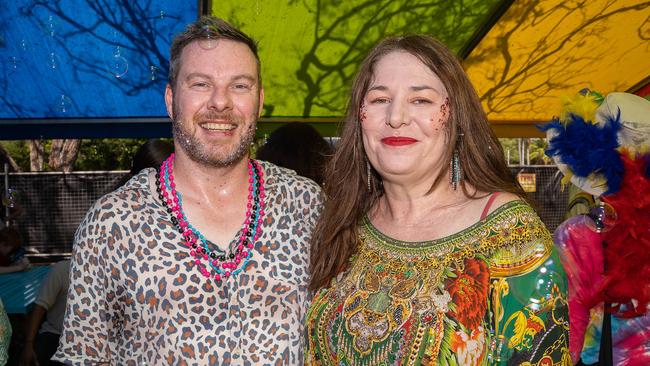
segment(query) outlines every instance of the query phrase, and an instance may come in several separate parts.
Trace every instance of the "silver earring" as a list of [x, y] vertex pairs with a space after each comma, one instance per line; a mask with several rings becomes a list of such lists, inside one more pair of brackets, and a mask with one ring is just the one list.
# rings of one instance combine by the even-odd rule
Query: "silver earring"
[[373, 191], [372, 190], [371, 179], [371, 168], [369, 163], [366, 159], [367, 173], [367, 187], [369, 192]]
[[459, 185], [463, 178], [463, 174], [460, 162], [459, 152], [459, 148], [461, 137], [462, 139], [463, 134], [459, 134], [459, 138], [457, 141], [450, 164], [450, 183], [454, 191], [457, 190], [458, 185]]

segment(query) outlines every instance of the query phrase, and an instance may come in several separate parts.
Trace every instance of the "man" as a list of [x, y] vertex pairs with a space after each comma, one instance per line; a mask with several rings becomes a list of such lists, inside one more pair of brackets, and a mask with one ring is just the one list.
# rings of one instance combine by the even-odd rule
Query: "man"
[[30, 366], [34, 364], [41, 366], [63, 365], [59, 363], [50, 361], [56, 350], [62, 330], [63, 320], [69, 283], [69, 276], [70, 260], [63, 260], [52, 265], [47, 276], [41, 285], [39, 292], [27, 323], [24, 346], [19, 366]]
[[171, 49], [169, 80], [165, 95], [166, 106], [173, 123], [175, 153], [157, 170], [145, 169], [121, 188], [99, 200], [87, 215], [76, 235], [68, 304], [60, 346], [54, 359], [74, 364], [149, 365], [293, 365], [302, 363], [301, 335], [307, 295], [309, 253], [307, 244], [321, 205], [319, 188], [315, 183], [269, 163], [250, 161], [248, 153], [264, 96], [260, 78], [260, 66], [254, 41], [222, 20], [204, 16], [174, 39]]

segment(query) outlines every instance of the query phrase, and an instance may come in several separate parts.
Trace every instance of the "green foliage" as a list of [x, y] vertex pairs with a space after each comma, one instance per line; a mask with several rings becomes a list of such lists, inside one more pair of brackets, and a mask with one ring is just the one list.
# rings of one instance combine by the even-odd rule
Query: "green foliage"
[[23, 171], [30, 171], [29, 148], [28, 141], [22, 140], [17, 140], [15, 141], [0, 141], [0, 145], [2, 145], [7, 152], [20, 168]]
[[530, 163], [532, 165], [547, 165], [553, 163], [552, 159], [545, 155], [545, 150], [548, 146], [547, 140], [540, 138], [533, 138], [529, 139]]
[[499, 140], [502, 146], [505, 156], [507, 164], [517, 164], [519, 161], [518, 142], [516, 138], [500, 138]]
[[[81, 144], [79, 153], [74, 166], [74, 171], [119, 170], [130, 170], [133, 156], [139, 147], [147, 139], [94, 139], [92, 140], [83, 140]], [[20, 167], [22, 171], [30, 171], [29, 140], [21, 140], [19, 141], [1, 141], [0, 143], [8, 152]], [[43, 145], [45, 153], [44, 160], [44, 171], [48, 170], [47, 164], [51, 145], [51, 140], [45, 140]]]
[[[528, 157], [530, 160], [530, 165], [548, 165], [553, 164], [552, 159], [545, 155], [545, 149], [549, 146], [545, 138], [501, 138], [499, 140], [502, 146], [507, 161], [510, 165], [527, 164], [526, 157], [526, 149], [528, 152]], [[524, 151], [523, 159], [520, 159], [520, 145]]]
[[133, 156], [137, 150], [146, 140], [144, 139], [96, 139], [92, 140], [83, 140], [74, 170], [79, 171], [110, 170], [130, 170]]

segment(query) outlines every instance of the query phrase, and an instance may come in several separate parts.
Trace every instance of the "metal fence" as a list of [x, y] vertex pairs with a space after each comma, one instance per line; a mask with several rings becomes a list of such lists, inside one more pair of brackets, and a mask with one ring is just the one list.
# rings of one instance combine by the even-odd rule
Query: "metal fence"
[[568, 189], [562, 189], [561, 183], [562, 175], [555, 165], [550, 166], [510, 166], [511, 170], [514, 174], [525, 173], [535, 174], [536, 186], [535, 192], [528, 193], [531, 198], [540, 217], [550, 231], [554, 231], [565, 218], [569, 197]]
[[[123, 171], [114, 172], [86, 172], [60, 173], [56, 172], [36, 173], [9, 173], [9, 186], [15, 194], [15, 200], [20, 212], [16, 220], [17, 225], [22, 235], [26, 247], [32, 256], [45, 255], [64, 255], [71, 252], [72, 242], [76, 229], [88, 210], [98, 198], [114, 189], [116, 185], [127, 172]], [[4, 193], [4, 180], [1, 188]]]
[[[17, 223], [27, 247], [34, 257], [65, 255], [71, 252], [73, 237], [76, 229], [87, 211], [98, 198], [114, 189], [126, 171], [111, 172], [35, 173], [9, 173], [9, 187], [17, 193], [17, 200], [22, 212], [17, 219]], [[561, 190], [560, 183], [561, 176], [555, 166], [511, 166], [513, 173], [534, 173], [536, 182], [536, 192], [530, 194], [542, 219], [552, 232], [562, 221], [567, 207], [568, 193]], [[4, 180], [0, 180], [2, 188], [4, 193]]]

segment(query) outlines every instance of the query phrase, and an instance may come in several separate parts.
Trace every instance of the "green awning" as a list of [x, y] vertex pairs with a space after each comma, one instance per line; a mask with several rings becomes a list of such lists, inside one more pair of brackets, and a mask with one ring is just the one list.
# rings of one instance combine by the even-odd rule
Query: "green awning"
[[271, 123], [294, 120], [307, 121], [330, 133], [344, 112], [352, 79], [362, 59], [379, 40], [389, 36], [416, 33], [429, 34], [444, 42], [464, 60], [464, 64], [482, 100], [490, 121], [500, 136], [539, 136], [535, 123], [547, 121], [559, 112], [561, 98], [585, 88], [591, 88], [605, 94], [614, 91], [636, 91], [648, 83], [650, 70], [650, 3], [631, 0], [614, 1], [606, 0], [578, 1], [547, 0], [539, 1], [343, 1], [291, 1], [257, 0], [248, 2], [232, 1], [213, 2], [212, 14], [222, 17], [239, 27], [259, 41], [266, 95], [266, 103], [261, 128], [272, 127]]

